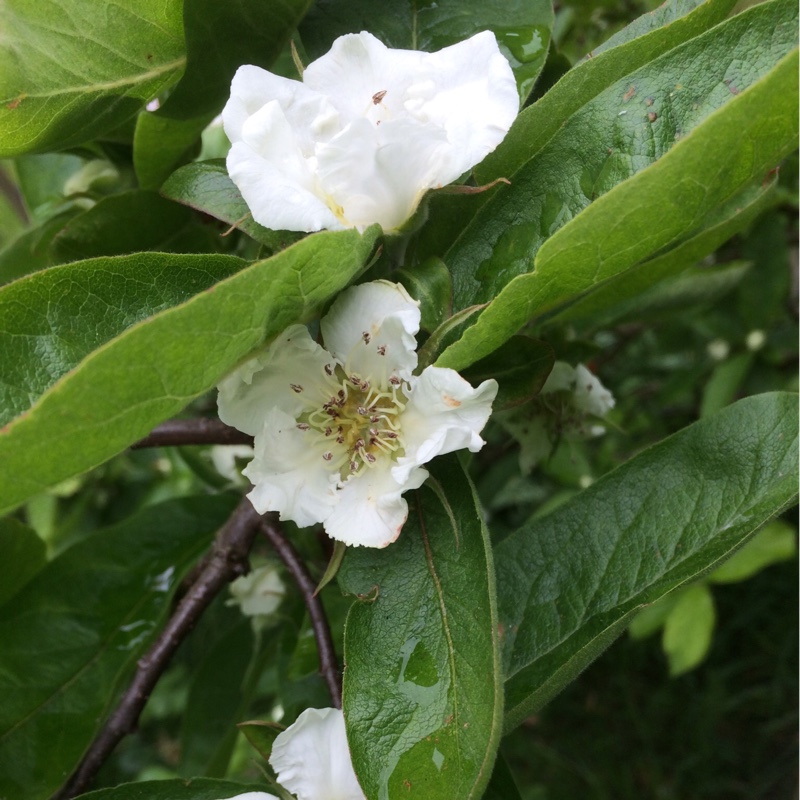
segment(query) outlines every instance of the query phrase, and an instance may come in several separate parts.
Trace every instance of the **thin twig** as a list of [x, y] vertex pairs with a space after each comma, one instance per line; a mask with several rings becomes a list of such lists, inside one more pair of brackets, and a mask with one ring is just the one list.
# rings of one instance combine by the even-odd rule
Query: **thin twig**
[[334, 708], [342, 708], [341, 675], [333, 643], [329, 624], [319, 596], [315, 596], [316, 584], [302, 559], [293, 546], [284, 536], [273, 514], [269, 514], [262, 519], [261, 526], [262, 531], [291, 575], [300, 590], [310, 618], [318, 650], [321, 674], [327, 685]]
[[121, 698], [116, 708], [89, 747], [83, 759], [69, 780], [53, 800], [67, 800], [85, 792], [100, 768], [119, 742], [136, 728], [139, 716], [156, 683], [167, 667], [173, 655], [209, 605], [226, 584], [247, 571], [247, 557], [259, 527], [260, 517], [245, 496], [218, 534], [211, 549], [211, 556], [191, 588], [182, 599], [156, 640], [145, 655], [138, 661], [137, 670], [130, 685]]
[[210, 418], [196, 418], [192, 419], [177, 419], [169, 420], [157, 426], [149, 435], [132, 445], [132, 449], [174, 445], [178, 446], [186, 445], [216, 444], [221, 445], [248, 444], [252, 445], [253, 437], [225, 424], [218, 419]]

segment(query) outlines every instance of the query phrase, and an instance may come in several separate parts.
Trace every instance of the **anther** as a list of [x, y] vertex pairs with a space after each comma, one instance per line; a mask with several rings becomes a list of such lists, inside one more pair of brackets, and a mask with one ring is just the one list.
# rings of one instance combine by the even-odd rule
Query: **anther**
[[302, 431], [306, 431], [310, 429], [309, 425], [305, 423], [297, 423], [296, 428]]
[[365, 344], [369, 344], [371, 340], [371, 336], [368, 331], [364, 331], [362, 334], [362, 338]]
[[389, 383], [394, 386], [398, 386], [401, 382], [400, 378], [395, 375], [392, 375], [389, 379]]
[[323, 454], [323, 459], [327, 461], [331, 461], [333, 457], [333, 455], [331, 452], [327, 452]]
[[382, 356], [385, 356], [386, 352], [386, 345], [378, 345], [377, 350], [378, 354]]
[[366, 453], [365, 456], [368, 462], [373, 463], [375, 463], [376, 459], [374, 455], [370, 453]]
[[294, 392], [299, 393], [303, 392], [303, 387], [300, 385], [292, 383], [290, 383], [290, 386]]
[[332, 365], [328, 364], [324, 365], [324, 370], [328, 376], [332, 376], [333, 374], [333, 369]]

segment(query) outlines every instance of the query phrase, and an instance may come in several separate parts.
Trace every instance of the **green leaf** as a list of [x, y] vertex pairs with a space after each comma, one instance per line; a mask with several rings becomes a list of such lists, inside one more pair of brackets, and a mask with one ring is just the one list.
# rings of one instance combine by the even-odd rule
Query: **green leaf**
[[277, 737], [285, 728], [275, 723], [254, 720], [245, 722], [239, 723], [237, 727], [241, 730], [249, 742], [265, 761], [269, 760], [274, 742]]
[[[769, 68], [796, 40], [796, 4], [778, 0], [761, 4], [674, 50], [612, 87], [570, 119], [548, 146], [514, 176], [514, 181], [483, 206], [445, 260], [454, 272], [455, 308], [499, 294], [467, 332], [439, 358], [438, 365], [459, 369], [492, 351], [525, 322], [575, 298], [700, 226], [710, 212], [770, 169], [797, 144], [797, 50]], [[687, 75], [697, 76], [687, 89]]]
[[0, 251], [0, 285], [53, 265], [53, 260], [50, 248], [53, 239], [76, 214], [80, 213], [80, 209], [76, 207], [50, 218], [37, 227], [31, 228], [23, 232]]
[[302, 235], [296, 232], [270, 230], [255, 222], [248, 207], [237, 188], [228, 176], [224, 161], [214, 160], [187, 165], [179, 169], [166, 181], [160, 190], [163, 196], [203, 212], [239, 229], [271, 250], [277, 251], [299, 240]]
[[7, 0], [0, 7], [0, 28], [4, 32], [0, 48], [0, 157], [79, 145], [111, 130], [135, 114], [144, 103], [177, 78], [185, 65], [181, 16], [182, 3], [177, 0], [142, 0], [109, 6], [98, 12], [97, 6], [78, 0], [51, 0], [44, 9], [38, 0]]
[[56, 235], [52, 242], [52, 252], [56, 263], [145, 251], [176, 252], [203, 252], [219, 250], [222, 242], [217, 232], [201, 224], [188, 208], [165, 199], [155, 192], [134, 190], [104, 198], [91, 208], [68, 222]]
[[702, 662], [707, 654], [711, 644], [716, 617], [713, 595], [705, 581], [685, 588], [680, 594], [665, 621], [662, 644], [668, 658], [670, 675], [675, 677], [692, 669]]
[[700, 418], [704, 418], [715, 413], [733, 401], [737, 396], [744, 380], [753, 365], [754, 357], [753, 352], [743, 352], [725, 360], [716, 366], [703, 390], [699, 414]]
[[187, 54], [186, 71], [164, 104], [156, 112], [143, 112], [138, 118], [134, 141], [134, 162], [140, 185], [144, 188], [158, 188], [169, 175], [185, 158], [207, 124], [221, 109], [229, 96], [231, 81], [236, 70], [243, 63], [267, 68], [272, 65], [310, 5], [311, 0], [283, 0], [279, 4], [258, 0], [229, 0], [223, 4], [215, 0], [184, 0], [183, 16]]
[[638, 640], [646, 638], [661, 629], [684, 589], [679, 589], [664, 596], [640, 610], [633, 618], [629, 626], [629, 632], [632, 638]]
[[596, 325], [606, 324], [627, 315], [641, 314], [643, 293], [669, 278], [676, 276], [715, 251], [726, 241], [749, 226], [757, 216], [776, 202], [775, 178], [750, 186], [710, 214], [703, 227], [689, 238], [661, 255], [646, 261], [606, 281], [547, 321], [587, 320]]
[[672, 12], [665, 16], [643, 15], [595, 50], [592, 57], [575, 66], [545, 95], [534, 104], [522, 111], [504, 140], [475, 170], [478, 183], [485, 184], [500, 177], [509, 177], [541, 150], [567, 120], [601, 92], [630, 73], [642, 67], [671, 49], [700, 34], [724, 19], [737, 0], [707, 0], [701, 4], [679, 1], [664, 3], [661, 8]]
[[423, 330], [431, 332], [448, 319], [452, 312], [452, 278], [444, 262], [437, 258], [430, 258], [409, 268], [402, 268], [393, 275], [408, 291], [410, 295], [420, 303], [421, 320], [420, 325]]
[[593, 660], [621, 632], [639, 608], [709, 571], [751, 536], [765, 521], [795, 500], [797, 492], [797, 396], [777, 393], [747, 398], [655, 445], [607, 475], [544, 518], [537, 519], [502, 541], [495, 550], [499, 612], [502, 627], [506, 676], [507, 728], [513, 727], [541, 707]]
[[551, 346], [545, 342], [526, 336], [519, 335], [513, 337], [490, 356], [480, 360], [464, 372], [464, 377], [474, 385], [490, 378], [496, 379], [499, 385], [498, 395], [493, 405], [493, 411], [505, 410], [521, 404], [531, 399], [540, 391], [552, 369], [556, 357]]
[[263, 792], [268, 790], [262, 785], [243, 784], [203, 778], [197, 778], [190, 780], [146, 781], [126, 784], [81, 795], [82, 800], [223, 800], [251, 792]]
[[0, 607], [8, 601], [46, 564], [46, 547], [35, 531], [12, 518], [2, 518], [0, 522]]
[[[356, 278], [368, 259], [380, 230], [375, 226], [362, 235], [352, 231], [315, 234], [265, 261], [258, 262], [211, 286], [215, 278], [240, 268], [238, 260], [216, 256], [186, 256], [142, 253], [135, 256], [95, 260], [47, 270], [0, 289], [0, 370], [0, 410], [8, 416], [19, 415], [0, 430], [0, 514], [46, 487], [103, 462], [149, 432], [158, 423], [180, 411], [191, 400], [216, 385], [220, 378], [256, 347], [275, 337], [290, 324], [315, 318], [326, 301]], [[194, 282], [191, 288], [176, 282], [170, 265], [182, 266]]]
[[[171, 256], [160, 254], [139, 254], [127, 258], [97, 259], [40, 272], [0, 290], [0, 318], [3, 322], [0, 334], [0, 425], [24, 413], [46, 392], [96, 350], [133, 326], [164, 310], [181, 304], [242, 268], [244, 262], [229, 256]], [[100, 395], [106, 389], [98, 386], [94, 390]]]
[[49, 797], [76, 765], [139, 659], [153, 638], [170, 607], [171, 592], [183, 574], [199, 556], [232, 509], [235, 500], [221, 496], [170, 501], [150, 508], [117, 526], [97, 532], [52, 561], [0, 611], [0, 690], [4, 699], [0, 711], [0, 795], [11, 800], [36, 800]]
[[713, 583], [721, 584], [738, 582], [747, 579], [768, 566], [795, 557], [797, 550], [797, 530], [782, 520], [774, 520], [766, 525], [749, 541], [728, 560], [709, 575], [708, 580]]
[[344, 710], [354, 767], [368, 800], [403, 798], [431, 800], [479, 798], [490, 777], [499, 738], [502, 705], [491, 549], [471, 485], [455, 455], [434, 461], [433, 478], [411, 497], [409, 517], [398, 540], [384, 550], [350, 549], [338, 577], [341, 588], [359, 597], [348, 614], [345, 632]]
[[545, 62], [553, 19], [552, 0], [532, 0], [510, 3], [503, 0], [440, 0], [434, 3], [389, 3], [378, 6], [371, 0], [318, 0], [299, 28], [303, 42], [311, 58], [315, 59], [328, 51], [334, 39], [345, 34], [369, 30], [389, 47], [433, 52], [466, 39], [483, 30], [491, 30], [495, 33], [502, 51], [511, 64], [523, 100], [528, 96]]

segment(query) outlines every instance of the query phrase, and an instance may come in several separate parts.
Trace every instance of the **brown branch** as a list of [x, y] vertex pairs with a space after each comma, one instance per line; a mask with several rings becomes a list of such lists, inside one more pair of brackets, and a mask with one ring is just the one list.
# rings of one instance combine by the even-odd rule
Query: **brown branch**
[[53, 800], [67, 800], [83, 793], [91, 783], [99, 769], [120, 741], [136, 729], [139, 716], [151, 692], [179, 646], [223, 587], [229, 582], [247, 571], [247, 557], [259, 527], [260, 517], [245, 496], [218, 533], [210, 551], [210, 557], [193, 585], [181, 600], [160, 634], [148, 651], [138, 662], [136, 672], [130, 685], [121, 698], [116, 708], [89, 747], [84, 757], [67, 783], [55, 796]]
[[149, 435], [132, 445], [133, 449], [161, 446], [214, 444], [221, 445], [246, 444], [252, 445], [253, 437], [225, 424], [218, 419], [210, 418], [197, 418], [193, 419], [179, 419], [169, 420], [157, 426]]
[[333, 643], [329, 624], [319, 596], [315, 595], [316, 585], [301, 557], [290, 542], [284, 537], [274, 514], [268, 514], [262, 519], [261, 530], [286, 567], [300, 590], [310, 618], [318, 650], [321, 674], [327, 685], [334, 708], [342, 708], [341, 675]]

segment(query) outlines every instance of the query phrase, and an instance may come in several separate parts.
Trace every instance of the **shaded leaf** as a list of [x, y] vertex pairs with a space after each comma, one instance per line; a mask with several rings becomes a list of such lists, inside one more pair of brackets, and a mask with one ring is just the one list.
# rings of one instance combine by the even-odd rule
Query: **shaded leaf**
[[683, 589], [665, 620], [662, 644], [668, 659], [670, 676], [675, 677], [692, 669], [703, 661], [710, 648], [715, 625], [716, 615], [713, 597], [707, 583], [701, 582]]
[[51, 562], [0, 611], [0, 637], [4, 643], [0, 657], [0, 690], [4, 698], [0, 712], [0, 795], [11, 800], [35, 800], [49, 797], [76, 765], [115, 700], [119, 690], [156, 633], [169, 608], [172, 591], [183, 574], [200, 555], [234, 506], [235, 499], [221, 496], [176, 500], [152, 507], [122, 523], [88, 537]]
[[12, 518], [2, 518], [0, 522], [0, 607], [14, 596], [46, 563], [46, 547], [35, 531]]
[[604, 477], [545, 517], [537, 519], [502, 541], [496, 550], [499, 614], [504, 633], [503, 645], [506, 674], [507, 727], [514, 727], [564, 687], [621, 632], [638, 609], [715, 567], [771, 517], [797, 498], [797, 396], [785, 394], [767, 394], [745, 399], [657, 444]]

